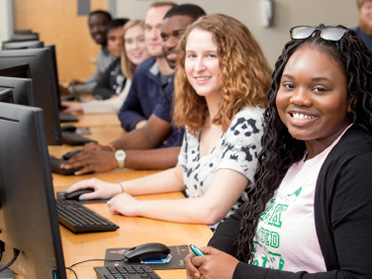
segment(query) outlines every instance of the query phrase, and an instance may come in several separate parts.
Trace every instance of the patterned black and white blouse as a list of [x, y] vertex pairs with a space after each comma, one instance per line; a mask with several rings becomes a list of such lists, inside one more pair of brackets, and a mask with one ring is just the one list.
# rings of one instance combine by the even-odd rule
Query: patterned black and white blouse
[[[236, 114], [228, 129], [217, 142], [216, 145], [209, 154], [199, 158], [200, 133], [195, 137], [186, 130], [178, 161], [184, 168], [183, 176], [186, 194], [190, 198], [196, 198], [204, 195], [208, 188], [217, 169], [231, 169], [241, 173], [252, 183], [257, 163], [257, 156], [261, 149], [261, 140], [264, 125], [263, 114], [264, 110], [258, 106], [251, 108], [244, 108]], [[223, 220], [235, 212], [237, 208], [247, 200], [247, 187]], [[217, 226], [219, 222], [210, 227], [214, 230]]]

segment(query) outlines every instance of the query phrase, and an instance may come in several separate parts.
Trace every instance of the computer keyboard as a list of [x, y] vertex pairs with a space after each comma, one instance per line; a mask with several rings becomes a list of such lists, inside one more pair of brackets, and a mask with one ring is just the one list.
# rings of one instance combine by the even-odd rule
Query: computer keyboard
[[104, 279], [143, 279], [147, 278], [152, 279], [162, 279], [147, 265], [125, 265], [127, 266], [109, 267], [93, 267], [97, 275], [97, 278]]
[[59, 115], [60, 122], [78, 122], [79, 120], [76, 116], [68, 112], [65, 112], [61, 111], [60, 110]]
[[81, 204], [77, 201], [71, 200], [56, 200], [56, 205], [58, 217], [58, 221], [63, 225], [70, 230], [75, 233], [93, 232], [114, 231], [120, 227], [115, 224], [104, 217], [93, 211]]
[[69, 169], [65, 169], [60, 167], [60, 165], [66, 163], [66, 160], [62, 158], [58, 158], [51, 155], [49, 157], [51, 169], [52, 172], [57, 173], [63, 175], [72, 175], [77, 171], [81, 169], [83, 168], [81, 167]]
[[74, 132], [64, 131], [62, 131], [62, 135], [63, 143], [70, 145], [84, 145], [85, 143], [92, 142], [96, 142], [96, 141], [82, 136]]
[[60, 122], [78, 122], [79, 120], [76, 116], [68, 112], [66, 112], [60, 111], [59, 114]]

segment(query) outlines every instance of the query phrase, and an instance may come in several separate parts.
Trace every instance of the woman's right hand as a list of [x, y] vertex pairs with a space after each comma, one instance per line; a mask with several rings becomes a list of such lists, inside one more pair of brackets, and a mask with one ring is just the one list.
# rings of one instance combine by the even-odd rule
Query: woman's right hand
[[[198, 269], [199, 266], [195, 266], [193, 263], [193, 258], [197, 257], [196, 256], [193, 252], [191, 252], [185, 257], [184, 261], [188, 278], [191, 279], [196, 279], [201, 277], [201, 275]], [[203, 252], [203, 248], [198, 248], [202, 250]]]
[[206, 256], [200, 256], [190, 255], [191, 253], [185, 258], [185, 263], [187, 274], [189, 279], [197, 279], [201, 277], [207, 279], [217, 279], [219, 278], [232, 279], [236, 267], [239, 262], [236, 258], [215, 248], [209, 246], [200, 248], [200, 249]]
[[117, 183], [113, 183], [105, 182], [101, 180], [94, 178], [86, 180], [83, 180], [72, 185], [68, 188], [67, 187], [66, 192], [72, 192], [83, 189], [89, 188], [94, 189], [94, 192], [85, 194], [80, 196], [82, 198], [87, 200], [90, 199], [108, 199], [120, 193], [122, 193], [122, 189], [120, 185]]

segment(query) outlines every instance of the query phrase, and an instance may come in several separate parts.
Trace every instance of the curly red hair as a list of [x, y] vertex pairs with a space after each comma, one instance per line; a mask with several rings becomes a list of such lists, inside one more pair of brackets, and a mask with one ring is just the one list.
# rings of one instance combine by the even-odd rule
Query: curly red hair
[[196, 22], [189, 26], [179, 43], [180, 53], [179, 62], [175, 72], [175, 100], [173, 121], [178, 126], [186, 127], [190, 132], [194, 133], [202, 128], [208, 114], [208, 110], [205, 98], [198, 95], [188, 81], [184, 67], [185, 61], [185, 50], [189, 34], [195, 29], [199, 29], [205, 31], [210, 32], [217, 47], [217, 52], [221, 69], [219, 78], [224, 84], [221, 90], [222, 100], [219, 105], [219, 110], [215, 117], [212, 121], [226, 131], [235, 115], [238, 111], [247, 106], [249, 107], [260, 106], [265, 109], [267, 103], [266, 92], [268, 91], [271, 81], [270, 74], [271, 70], [263, 53], [260, 47], [246, 26], [234, 18], [225, 15], [217, 14], [200, 17]]

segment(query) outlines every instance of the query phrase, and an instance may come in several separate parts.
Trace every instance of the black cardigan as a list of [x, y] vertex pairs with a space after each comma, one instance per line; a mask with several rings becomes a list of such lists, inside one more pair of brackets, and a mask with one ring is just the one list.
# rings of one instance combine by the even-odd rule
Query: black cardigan
[[[293, 278], [325, 278], [372, 278], [372, 136], [359, 128], [352, 125], [328, 155], [321, 169], [317, 180], [315, 196], [315, 224], [318, 237], [328, 272], [308, 273], [299, 267], [299, 272], [291, 272], [267, 269], [240, 262], [235, 269], [233, 279], [253, 279], [268, 278], [280, 279]], [[209, 243], [209, 245], [235, 256], [237, 247], [236, 242], [239, 232], [239, 228], [243, 210], [244, 204], [236, 213], [219, 226]]]

